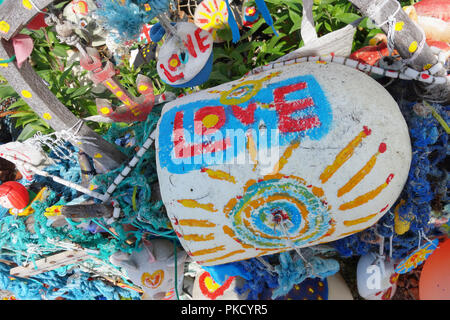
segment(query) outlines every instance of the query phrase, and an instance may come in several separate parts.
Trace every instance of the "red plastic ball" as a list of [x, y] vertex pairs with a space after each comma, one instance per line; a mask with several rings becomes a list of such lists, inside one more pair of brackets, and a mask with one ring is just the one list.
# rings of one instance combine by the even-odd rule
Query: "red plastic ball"
[[431, 254], [425, 262], [421, 274], [419, 284], [419, 294], [420, 300], [450, 300], [450, 239], [448, 239], [444, 242], [439, 244], [438, 248]]
[[28, 205], [30, 200], [28, 190], [21, 184], [15, 181], [9, 181], [0, 185], [0, 197], [6, 197], [10, 203], [14, 208], [19, 210], [23, 209]]

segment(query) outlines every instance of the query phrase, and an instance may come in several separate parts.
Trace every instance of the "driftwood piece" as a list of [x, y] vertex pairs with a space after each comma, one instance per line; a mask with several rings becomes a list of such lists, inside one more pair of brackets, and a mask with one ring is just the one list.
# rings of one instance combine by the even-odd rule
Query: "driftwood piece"
[[38, 12], [37, 9], [41, 10], [45, 8], [50, 4], [54, 2], [54, 0], [5, 0], [0, 6], [0, 37], [9, 40], [21, 31], [32, 19]]
[[60, 253], [52, 255], [36, 261], [37, 270], [32, 262], [26, 266], [19, 266], [11, 269], [10, 272], [11, 275], [17, 277], [30, 277], [72, 264], [80, 263], [93, 257], [83, 251], [65, 251]]
[[[389, 23], [384, 23], [391, 17], [395, 19], [394, 32], [394, 45], [400, 56], [408, 61], [408, 65], [418, 71], [423, 71], [428, 69], [438, 63], [438, 59], [432, 51], [425, 41], [425, 34], [421, 28], [409, 18], [406, 12], [400, 8], [398, 1], [392, 0], [349, 0], [363, 15], [373, 20], [387, 35], [389, 32]], [[449, 83], [441, 85], [420, 86], [426, 96], [437, 101], [450, 101], [450, 96]], [[437, 76], [446, 76], [446, 71], [443, 67], [440, 71], [435, 74]], [[412, 57], [413, 61], [409, 61]], [[423, 47], [420, 46], [423, 42]]]
[[82, 205], [77, 205], [63, 206], [61, 209], [61, 214], [68, 218], [74, 219], [77, 218], [98, 218], [103, 217], [110, 218], [113, 214], [114, 208], [112, 205], [96, 204], [80, 204]]

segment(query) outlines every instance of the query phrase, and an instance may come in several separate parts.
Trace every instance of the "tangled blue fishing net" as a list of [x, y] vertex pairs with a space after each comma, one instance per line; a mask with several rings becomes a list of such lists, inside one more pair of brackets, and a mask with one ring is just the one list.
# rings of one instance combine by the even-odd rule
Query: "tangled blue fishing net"
[[[111, 268], [118, 269], [109, 262], [109, 257], [117, 251], [130, 252], [138, 249], [144, 235], [152, 237], [163, 237], [176, 240], [176, 236], [170, 226], [170, 222], [165, 214], [162, 202], [152, 191], [152, 184], [157, 183], [155, 156], [154, 150], [148, 150], [130, 174], [118, 187], [111, 198], [119, 203], [122, 211], [121, 218], [108, 225], [104, 218], [73, 220], [65, 217], [66, 224], [56, 227], [45, 214], [47, 209], [51, 207], [82, 203], [92, 198], [80, 194], [75, 190], [55, 182], [50, 178], [36, 175], [33, 181], [27, 182], [23, 181], [27, 187], [34, 188], [37, 193], [43, 186], [48, 189], [47, 198], [34, 201], [31, 205], [35, 212], [30, 217], [14, 216], [5, 211], [0, 212], [0, 256], [5, 255], [5, 259], [16, 265], [27, 263], [35, 264], [37, 260], [62, 250], [48, 239], [79, 244], [84, 249], [95, 251], [92, 256]], [[9, 274], [9, 266], [0, 264], [0, 280], [4, 289], [13, 292], [18, 299], [54, 299], [58, 297], [73, 300], [105, 299], [109, 300], [126, 299], [139, 299], [140, 295], [137, 291], [119, 287], [101, 277], [91, 279], [92, 275], [73, 265], [40, 274], [29, 279], [17, 278], [12, 281]], [[160, 115], [151, 113], [146, 121], [125, 128], [115, 123], [104, 137], [109, 141], [118, 143], [117, 147], [131, 159], [136, 154], [136, 148], [143, 144], [155, 127]], [[54, 164], [44, 168], [48, 173], [80, 185], [82, 181], [80, 167], [76, 156], [61, 158], [50, 152], [49, 156], [54, 160]], [[91, 183], [97, 186], [97, 192], [104, 192], [117, 175], [127, 165], [126, 164], [108, 173], [95, 176]], [[95, 232], [86, 226], [94, 221], [101, 226], [107, 226], [115, 231], [114, 235], [105, 228]], [[120, 142], [126, 137], [133, 142], [124, 145]], [[75, 148], [67, 145], [74, 155], [79, 151]], [[126, 241], [132, 237], [137, 240], [131, 245]], [[129, 283], [126, 278], [122, 278], [122, 282]]]
[[116, 30], [118, 36], [124, 40], [129, 40], [136, 39], [140, 33], [141, 29], [144, 24], [149, 23], [155, 17], [168, 11], [171, 0], [125, 0], [121, 1], [105, 0], [98, 0], [97, 3], [99, 6], [97, 13], [101, 20], [101, 22], [107, 30]]

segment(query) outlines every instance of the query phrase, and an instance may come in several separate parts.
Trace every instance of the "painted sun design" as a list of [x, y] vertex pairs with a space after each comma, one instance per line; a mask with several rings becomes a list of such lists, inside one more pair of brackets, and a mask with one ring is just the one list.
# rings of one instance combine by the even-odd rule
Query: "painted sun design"
[[[188, 253], [200, 263], [210, 265], [225, 263], [249, 249], [256, 249], [259, 256], [285, 251], [292, 249], [292, 244], [296, 247], [303, 247], [327, 242], [326, 238], [336, 233], [336, 223], [332, 218], [331, 206], [328, 202], [323, 188], [331, 178], [354, 155], [355, 151], [372, 132], [369, 128], [363, 127], [360, 133], [349, 142], [335, 157], [334, 161], [325, 167], [319, 177], [322, 185], [316, 186], [297, 176], [283, 174], [283, 169], [296, 149], [300, 146], [300, 142], [294, 141], [287, 147], [270, 173], [257, 180], [248, 180], [244, 187], [242, 195], [230, 199], [222, 210], [230, 224], [221, 226], [223, 233], [240, 245], [241, 249], [230, 251], [224, 245], [214, 246]], [[387, 145], [381, 141], [378, 148], [367, 162], [337, 190], [337, 197], [341, 197], [351, 191], [370, 174], [376, 163], [378, 157], [386, 151]], [[341, 203], [337, 209], [344, 212], [363, 205], [376, 198], [389, 184], [394, 176], [391, 172], [380, 185], [346, 202]], [[382, 210], [354, 219], [343, 220], [343, 226], [354, 227], [371, 221], [375, 223], [389, 207], [388, 203]], [[197, 227], [205, 230], [218, 227], [215, 223], [201, 219], [181, 219], [175, 221], [175, 225]], [[194, 234], [176, 234], [185, 241], [216, 243], [216, 233]], [[236, 178], [224, 171], [205, 168], [200, 170], [210, 178], [236, 184]], [[210, 212], [220, 212], [212, 203], [203, 203], [190, 199], [182, 199], [177, 201], [183, 206], [189, 208], [198, 208]], [[251, 159], [255, 158], [256, 147], [250, 134], [248, 138], [247, 148]], [[286, 235], [277, 225], [276, 216], [289, 221]], [[366, 227], [338, 235], [339, 238], [361, 231]], [[213, 253], [215, 258], [207, 258]], [[259, 164], [254, 160], [255, 167]]]
[[195, 13], [195, 22], [197, 26], [212, 33], [213, 39], [217, 39], [217, 30], [222, 28], [227, 25], [228, 19], [228, 11], [226, 7], [225, 1], [221, 0], [203, 0], [198, 6]]

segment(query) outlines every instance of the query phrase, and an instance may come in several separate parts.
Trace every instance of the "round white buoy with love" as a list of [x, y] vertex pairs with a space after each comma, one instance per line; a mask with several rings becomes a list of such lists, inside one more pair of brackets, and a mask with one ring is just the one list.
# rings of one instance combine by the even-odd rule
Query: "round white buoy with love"
[[157, 65], [158, 74], [165, 83], [175, 87], [189, 87], [196, 86], [208, 80], [212, 67], [212, 58], [213, 40], [210, 33], [199, 28], [194, 24], [186, 22], [180, 22], [175, 25], [177, 36], [169, 36], [159, 50]]
[[158, 173], [161, 192], [169, 217], [183, 247], [194, 260], [205, 266], [221, 264], [333, 241], [363, 230], [376, 223], [396, 201], [407, 179], [411, 158], [411, 148], [407, 125], [395, 101], [383, 87], [364, 73], [337, 64], [308, 62], [281, 66], [181, 98], [167, 104], [158, 123], [156, 144]]

